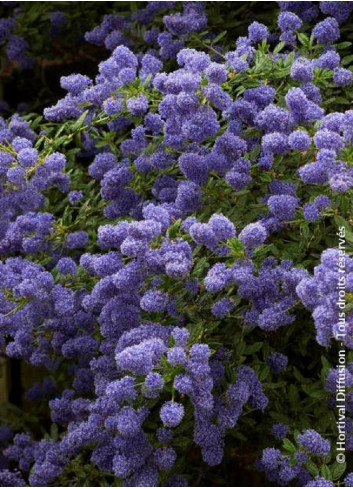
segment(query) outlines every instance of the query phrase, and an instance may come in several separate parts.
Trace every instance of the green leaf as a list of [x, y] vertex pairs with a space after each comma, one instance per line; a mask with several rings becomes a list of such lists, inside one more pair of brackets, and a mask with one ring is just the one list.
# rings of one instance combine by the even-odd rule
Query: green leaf
[[243, 246], [241, 242], [236, 238], [232, 238], [228, 240], [227, 243], [228, 244], [231, 256], [235, 257], [239, 257], [243, 256]]
[[56, 423], [52, 423], [50, 429], [50, 435], [51, 439], [56, 440], [58, 440], [58, 427]]
[[309, 42], [309, 39], [307, 35], [303, 33], [298, 33], [298, 38], [301, 44], [305, 46], [308, 46]]
[[338, 50], [347, 48], [351, 46], [352, 44], [352, 43], [347, 41], [345, 42], [339, 43], [334, 45], [334, 47]]
[[262, 382], [268, 377], [271, 371], [269, 366], [267, 365], [265, 365], [261, 370], [258, 375], [259, 380]]
[[344, 227], [345, 229], [345, 239], [350, 242], [353, 243], [353, 232], [351, 231], [351, 227], [349, 223], [341, 216], [335, 216], [334, 219], [334, 221], [338, 227]]
[[347, 65], [351, 63], [352, 61], [353, 63], [353, 55], [349, 55], [344, 57], [343, 58], [341, 62], [342, 65]]
[[85, 120], [89, 111], [90, 110], [85, 110], [81, 115], [75, 122], [71, 127], [71, 129], [74, 133], [75, 132], [82, 128], [85, 122]]
[[209, 266], [209, 264], [206, 257], [201, 257], [201, 258], [197, 260], [196, 264], [193, 270], [193, 275], [196, 276], [200, 276], [202, 272], [204, 269], [205, 268]]
[[191, 343], [195, 343], [199, 341], [202, 336], [202, 334], [204, 330], [204, 324], [201, 322], [196, 324], [195, 323], [191, 325], [189, 329], [190, 331], [190, 339]]
[[177, 219], [168, 229], [168, 235], [170, 239], [172, 239], [176, 237], [181, 227], [181, 223], [182, 223], [181, 219]]
[[330, 363], [328, 361], [325, 356], [322, 355], [321, 357], [321, 361], [323, 368], [328, 371], [331, 367]]
[[323, 382], [324, 382], [327, 376], [329, 369], [330, 371], [331, 366], [327, 359], [322, 355], [321, 358], [322, 367], [321, 372], [321, 378]]
[[334, 481], [338, 480], [342, 477], [346, 470], [347, 465], [346, 462], [342, 463], [338, 463], [336, 460], [332, 465], [329, 466], [333, 482]]
[[175, 439], [174, 438], [173, 445], [181, 450], [185, 450], [189, 447], [190, 443], [190, 438], [186, 436], [182, 436], [178, 435]]
[[216, 38], [212, 40], [213, 44], [217, 44], [227, 33], [227, 31], [224, 31], [217, 36], [216, 37]]
[[300, 399], [298, 390], [296, 386], [292, 384], [292, 385], [289, 386], [288, 393], [288, 398], [294, 409], [295, 408], [297, 410], [299, 409], [300, 403]]
[[292, 65], [294, 61], [295, 57], [295, 52], [291, 52], [288, 56], [287, 54], [285, 61], [284, 59], [284, 66], [287, 67]]
[[257, 342], [251, 345], [246, 346], [243, 353], [246, 355], [250, 355], [257, 352], [258, 351], [262, 348], [263, 344], [263, 342]]
[[284, 450], [288, 451], [290, 453], [295, 453], [297, 449], [296, 447], [289, 439], [285, 438], [282, 445]]
[[315, 463], [310, 460], [306, 463], [306, 467], [308, 471], [309, 471], [312, 476], [317, 477], [315, 476], [319, 475], [319, 470]]
[[309, 396], [314, 399], [324, 399], [325, 397], [325, 391], [321, 390], [313, 391], [311, 393], [310, 389], [308, 389], [309, 393]]
[[320, 470], [320, 472], [321, 476], [328, 480], [332, 480], [332, 475], [330, 469], [327, 465], [323, 465]]
[[[53, 147], [55, 148], [55, 149], [60, 147], [60, 146], [64, 144], [68, 144], [70, 141], [68, 137], [68, 136], [64, 135], [66, 136], [62, 136], [56, 139], [55, 139]], [[45, 143], [45, 146], [47, 146], [47, 140]], [[48, 146], [50, 146], [50, 144], [48, 141]]]

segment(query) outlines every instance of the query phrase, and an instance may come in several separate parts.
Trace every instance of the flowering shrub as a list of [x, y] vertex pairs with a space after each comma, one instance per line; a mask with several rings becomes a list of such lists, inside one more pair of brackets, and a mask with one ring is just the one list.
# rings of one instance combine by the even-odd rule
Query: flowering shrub
[[[28, 390], [25, 396], [38, 406], [35, 421], [21, 420], [9, 413], [0, 429], [1, 463], [0, 486], [96, 485], [153, 486], [230, 485], [240, 477], [228, 470], [257, 470], [264, 484], [314, 486], [352, 485], [353, 473], [353, 352], [353, 259], [346, 255], [346, 316], [341, 344], [337, 286], [339, 278], [338, 234], [352, 245], [353, 113], [349, 106], [353, 93], [350, 42], [338, 42], [349, 23], [353, 2], [279, 2], [277, 25], [250, 22], [246, 36], [229, 41], [229, 32], [212, 33], [207, 15], [214, 2], [150, 2], [130, 14], [105, 16], [102, 22], [84, 35], [87, 42], [108, 49], [94, 78], [78, 73], [62, 76], [60, 83], [66, 94], [37, 117], [13, 115], [0, 121], [0, 343], [3, 355], [38, 367], [40, 381]], [[333, 407], [338, 376], [337, 350], [346, 346], [346, 464], [335, 461], [338, 414]], [[52, 13], [52, 30], [60, 29], [65, 17]], [[12, 34], [6, 44], [8, 58], [14, 42]]]

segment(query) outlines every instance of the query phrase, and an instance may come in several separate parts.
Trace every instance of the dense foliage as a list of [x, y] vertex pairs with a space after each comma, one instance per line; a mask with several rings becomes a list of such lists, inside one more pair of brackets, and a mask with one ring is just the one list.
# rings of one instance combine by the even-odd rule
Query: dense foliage
[[[26, 391], [30, 414], [10, 405], [2, 407], [0, 433], [0, 486], [126, 486], [247, 485], [249, 472], [257, 473], [256, 484], [353, 487], [353, 260], [350, 256], [353, 203], [353, 138], [351, 26], [353, 2], [268, 2], [243, 29], [249, 6], [222, 2], [121, 2], [104, 5], [107, 14], [101, 20], [99, 2], [88, 2], [87, 24], [83, 26], [80, 2], [2, 2], [4, 11], [0, 24], [4, 73], [10, 78], [31, 76], [36, 80], [55, 49], [63, 50], [64, 71], [83, 56], [83, 73], [64, 74], [59, 81], [65, 94], [57, 101], [48, 87], [43, 87], [43, 99], [51, 101], [40, 114], [34, 112], [44, 103], [35, 101], [13, 113], [12, 105], [3, 105], [4, 118], [0, 118], [0, 344], [2, 355], [35, 366], [38, 382]], [[335, 405], [336, 387], [344, 373], [346, 462], [336, 462], [339, 413]], [[343, 323], [337, 290], [342, 258], [337, 246], [346, 242], [345, 271], [346, 300]], [[346, 361], [343, 371], [338, 366], [338, 351], [344, 348]]]

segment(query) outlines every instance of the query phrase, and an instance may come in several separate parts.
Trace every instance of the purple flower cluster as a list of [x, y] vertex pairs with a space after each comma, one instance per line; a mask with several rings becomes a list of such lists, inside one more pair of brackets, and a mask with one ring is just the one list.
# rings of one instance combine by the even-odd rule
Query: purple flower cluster
[[265, 473], [269, 481], [280, 486], [294, 485], [301, 487], [305, 486], [310, 480], [310, 474], [305, 467], [307, 460], [307, 458], [303, 452], [296, 452], [292, 460], [289, 456], [283, 455], [279, 449], [273, 448], [265, 448], [262, 453], [262, 457], [257, 462], [257, 469]]
[[[337, 284], [339, 284], [339, 275], [340, 251], [335, 249], [327, 249], [321, 256], [321, 263], [315, 267], [313, 276], [304, 277], [297, 286], [296, 290], [299, 298], [305, 307], [312, 311], [312, 316], [314, 320], [316, 328], [316, 338], [319, 344], [326, 347], [330, 344], [332, 338], [340, 338], [348, 348], [353, 348], [351, 318], [351, 313], [339, 321], [340, 307], [338, 299]], [[353, 270], [353, 261], [350, 257], [346, 257], [345, 263], [347, 275], [346, 285], [348, 292], [353, 292], [353, 283], [351, 279]]]
[[330, 444], [328, 440], [323, 439], [315, 430], [309, 429], [303, 432], [302, 434], [298, 435], [298, 443], [308, 452], [313, 455], [324, 456], [328, 454], [330, 450]]
[[1, 211], [0, 226], [0, 252], [2, 256], [21, 251], [31, 255], [48, 249], [47, 237], [53, 232], [53, 224], [54, 218], [51, 214], [41, 212], [45, 202], [43, 192], [55, 185], [63, 194], [68, 191], [70, 184], [69, 178], [64, 172], [67, 160], [63, 154], [55, 152], [44, 158], [33, 146], [35, 135], [26, 122], [14, 116], [7, 128], [4, 120], [0, 121], [2, 127], [0, 134], [2, 141], [2, 149], [0, 153], [0, 179], [1, 183], [0, 196], [0, 207]]
[[[42, 267], [21, 258], [9, 258], [0, 266], [2, 300], [1, 307], [1, 343], [7, 343], [6, 352], [10, 357], [23, 358], [37, 366], [42, 365], [51, 368], [55, 368], [55, 356], [62, 356], [70, 358], [81, 357], [81, 368], [87, 367], [89, 360], [96, 351], [97, 341], [90, 336], [93, 325], [93, 318], [87, 313], [83, 311], [81, 304], [84, 296], [80, 290], [76, 292], [59, 284], [55, 285], [52, 274]], [[67, 265], [73, 273], [71, 263], [63, 263], [63, 258], [58, 268], [67, 273]], [[88, 384], [84, 391], [90, 388]]]
[[[273, 448], [267, 448], [263, 450], [262, 457], [258, 460], [257, 465], [258, 469], [265, 472], [269, 480], [281, 486], [286, 486], [290, 484], [302, 487], [330, 487], [334, 484], [322, 478], [317, 478], [312, 481], [309, 471], [305, 468], [310, 456], [319, 457], [325, 457], [330, 451], [330, 442], [321, 437], [314, 429], [308, 429], [299, 434], [297, 439], [300, 449], [290, 456], [283, 454], [279, 449]], [[273, 433], [276, 438], [282, 439], [288, 431], [288, 427], [282, 424], [273, 425]]]
[[[120, 338], [115, 349], [115, 359], [118, 370], [121, 374], [119, 380], [115, 380], [116, 375], [110, 362], [110, 354], [90, 362], [96, 377], [96, 400], [86, 402], [82, 399], [73, 400], [73, 391], [64, 392], [61, 398], [51, 401], [53, 419], [60, 424], [70, 423], [68, 432], [60, 442], [47, 451], [44, 459], [37, 458], [31, 476], [31, 482], [40, 481], [47, 483], [61, 471], [68, 456], [77, 453], [80, 448], [92, 442], [98, 443], [92, 454], [92, 460], [102, 471], [113, 471], [117, 477], [126, 479], [127, 483], [136, 485], [138, 480], [147, 473], [153, 474], [155, 486], [160, 471], [171, 469], [176, 462], [176, 452], [170, 445], [173, 439], [172, 429], [184, 422], [186, 398], [190, 399], [195, 416], [194, 442], [201, 447], [204, 460], [212, 466], [222, 461], [225, 430], [235, 425], [245, 403], [249, 402], [255, 409], [263, 410], [267, 404], [267, 397], [263, 394], [261, 385], [251, 368], [243, 366], [238, 369], [236, 383], [229, 385], [222, 397], [213, 393], [214, 384], [220, 385], [220, 378], [213, 375], [216, 359], [211, 360], [209, 347], [205, 344], [188, 345], [189, 332], [184, 328], [169, 329], [157, 324], [145, 324], [124, 333]], [[155, 449], [144, 432], [143, 424], [149, 414], [148, 400], [163, 396], [163, 378], [159, 373], [166, 361], [174, 368], [173, 379], [174, 390], [179, 394], [178, 400], [169, 400], [162, 402], [159, 413], [161, 425], [156, 434], [163, 446]], [[46, 467], [52, 457], [51, 452], [56, 454], [55, 469], [45, 474]], [[17, 453], [12, 447], [6, 450], [9, 457], [23, 457], [23, 452], [19, 455], [11, 455]], [[33, 452], [28, 448], [28, 456], [32, 462]], [[171, 338], [174, 343], [173, 347], [166, 347]], [[110, 450], [103, 450], [104, 444]], [[80, 419], [85, 412], [85, 420]], [[141, 374], [144, 380], [141, 384]]]

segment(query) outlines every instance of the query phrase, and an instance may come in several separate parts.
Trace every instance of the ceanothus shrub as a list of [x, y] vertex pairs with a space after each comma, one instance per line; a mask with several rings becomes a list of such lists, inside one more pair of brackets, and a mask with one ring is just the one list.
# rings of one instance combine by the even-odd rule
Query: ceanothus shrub
[[[230, 43], [208, 30], [207, 6], [200, 2], [150, 2], [127, 17], [108, 16], [85, 36], [87, 42], [106, 47], [110, 53], [99, 63], [95, 79], [76, 73], [61, 78], [61, 87], [68, 93], [45, 111], [38, 128], [15, 115], [8, 121], [0, 119], [0, 256], [0, 344], [4, 355], [40, 367], [47, 375], [27, 392], [27, 398], [49, 408], [51, 428], [48, 435], [13, 425], [1, 427], [0, 438], [4, 459], [0, 485], [64, 486], [89, 480], [92, 484], [155, 487], [205, 484], [232, 485], [223, 469], [234, 462], [234, 449], [251, 455], [249, 466], [277, 485], [318, 486], [351, 485], [353, 466], [348, 456], [353, 449], [353, 343], [352, 328], [353, 260], [346, 257], [347, 314], [343, 344], [347, 348], [346, 403], [347, 465], [334, 462], [336, 426], [334, 403], [338, 343], [337, 266], [337, 230], [345, 226], [347, 243], [353, 243], [351, 224], [353, 176], [352, 161], [353, 112], [350, 107], [353, 77], [346, 51], [351, 44], [337, 42], [346, 29], [353, 4], [346, 2], [279, 2], [278, 26], [267, 26], [254, 20], [247, 33]], [[62, 19], [57, 17], [52, 27], [59, 28]], [[49, 423], [46, 409], [40, 415]]]

